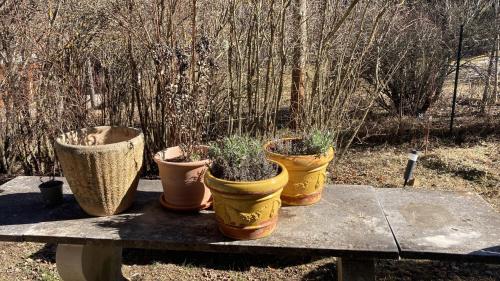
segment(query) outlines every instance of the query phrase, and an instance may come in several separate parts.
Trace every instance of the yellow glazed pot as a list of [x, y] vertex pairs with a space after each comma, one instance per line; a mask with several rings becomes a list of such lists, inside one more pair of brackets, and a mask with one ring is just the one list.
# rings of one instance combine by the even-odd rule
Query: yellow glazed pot
[[[272, 160], [282, 164], [289, 171], [289, 180], [281, 195], [281, 199], [285, 205], [310, 205], [318, 202], [321, 198], [321, 194], [323, 189], [326, 176], [326, 170], [329, 163], [334, 158], [334, 150], [332, 147], [327, 151], [326, 155], [316, 156], [318, 155], [285, 155], [272, 152], [271, 149], [275, 142], [272, 141], [267, 143], [264, 147], [267, 157]], [[288, 141], [297, 140], [297, 138], [286, 138], [278, 141]]]
[[288, 172], [282, 165], [278, 163], [281, 171], [277, 176], [264, 180], [249, 182], [241, 182], [224, 180], [213, 176], [208, 169], [205, 174], [205, 183], [211, 190], [213, 198], [213, 207], [220, 231], [225, 235], [231, 238], [240, 240], [255, 239], [265, 237], [271, 234], [276, 227], [279, 209], [281, 205], [280, 195], [288, 180]]

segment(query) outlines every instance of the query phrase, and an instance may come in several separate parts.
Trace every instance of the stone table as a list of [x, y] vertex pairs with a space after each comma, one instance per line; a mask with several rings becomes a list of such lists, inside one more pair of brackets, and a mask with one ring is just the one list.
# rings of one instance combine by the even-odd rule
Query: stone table
[[500, 263], [500, 215], [486, 202], [476, 193], [418, 190], [388, 189], [377, 189], [376, 192], [392, 229], [400, 250], [401, 258], [424, 259], [453, 260], [461, 260], [492, 263]]
[[293, 255], [327, 255], [340, 257], [339, 276], [341, 280], [374, 280], [374, 258], [399, 258], [398, 248], [376, 196], [374, 188], [365, 186], [330, 185], [325, 188], [322, 200], [315, 205], [302, 207], [283, 207], [280, 211], [277, 229], [270, 237], [247, 241], [237, 241], [226, 238], [219, 233], [213, 211], [203, 211], [195, 214], [177, 213], [163, 209], [158, 200], [162, 191], [160, 180], [141, 180], [134, 205], [123, 214], [107, 217], [92, 217], [85, 214], [78, 205], [65, 183], [63, 204], [53, 208], [44, 207], [37, 187], [40, 182], [38, 177], [18, 177], [0, 187], [0, 240], [11, 241], [49, 242], [58, 244], [56, 259], [58, 270], [63, 279], [82, 280], [119, 279], [122, 247], [201, 251], [278, 254]]

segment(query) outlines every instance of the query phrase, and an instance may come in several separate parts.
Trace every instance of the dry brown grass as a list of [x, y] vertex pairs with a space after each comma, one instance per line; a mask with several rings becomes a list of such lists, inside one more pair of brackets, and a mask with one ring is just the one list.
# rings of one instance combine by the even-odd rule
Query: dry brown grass
[[[498, 210], [500, 210], [500, 196], [499, 192], [500, 182], [500, 171], [499, 167], [500, 159], [499, 153], [500, 141], [497, 137], [491, 137], [476, 143], [459, 145], [451, 144], [432, 144], [427, 153], [421, 156], [415, 174], [416, 179], [415, 188], [439, 190], [468, 191], [476, 192], [481, 195]], [[387, 188], [402, 187], [403, 181], [403, 175], [407, 160], [407, 154], [413, 147], [407, 144], [393, 146], [380, 146], [364, 149], [354, 148], [346, 158], [338, 165], [331, 168], [331, 177], [334, 183], [359, 184], [368, 184], [378, 187]]]

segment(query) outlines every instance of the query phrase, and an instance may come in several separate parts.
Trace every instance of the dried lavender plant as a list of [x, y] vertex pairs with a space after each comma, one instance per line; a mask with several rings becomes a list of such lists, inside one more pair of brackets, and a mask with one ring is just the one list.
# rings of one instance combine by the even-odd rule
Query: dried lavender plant
[[262, 147], [262, 144], [258, 141], [249, 137], [231, 136], [223, 139], [212, 144], [209, 149], [209, 157], [212, 162], [210, 168], [210, 172], [216, 177], [228, 180], [237, 181], [256, 181], [270, 178], [278, 174], [278, 166], [268, 161]]
[[312, 132], [304, 134], [300, 137], [295, 139], [278, 139], [272, 142], [272, 144], [270, 147], [271, 151], [281, 154], [286, 155], [316, 155], [318, 156], [325, 155], [328, 151], [334, 144], [334, 135], [330, 132], [326, 131], [314, 130]]

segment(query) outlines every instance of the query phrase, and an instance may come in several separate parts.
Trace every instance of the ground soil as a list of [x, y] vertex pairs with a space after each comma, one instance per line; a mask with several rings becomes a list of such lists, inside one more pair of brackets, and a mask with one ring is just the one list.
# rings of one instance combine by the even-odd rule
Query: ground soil
[[[287, 257], [235, 255], [204, 253], [173, 252], [125, 249], [123, 272], [133, 280], [336, 280], [336, 259], [328, 257], [316, 257], [300, 258], [291, 256]], [[422, 152], [415, 174], [416, 180], [414, 188], [465, 191], [477, 192], [498, 211], [500, 211], [500, 173], [499, 136], [490, 136], [480, 140], [463, 143], [458, 145], [451, 141], [436, 139], [431, 140], [426, 153]], [[403, 173], [407, 159], [407, 153], [413, 148], [411, 144], [381, 144], [372, 146], [358, 145], [349, 150], [348, 155], [329, 168], [330, 181], [334, 183], [359, 184], [369, 184], [379, 188], [388, 188], [401, 187], [403, 183]], [[500, 265], [494, 265], [406, 260], [404, 261], [379, 261], [376, 268], [377, 280], [500, 280]], [[59, 280], [55, 264], [55, 246], [49, 244], [1, 242], [0, 247], [0, 280]]]

